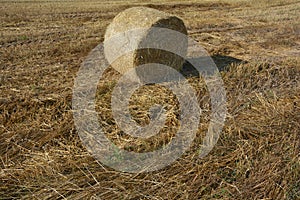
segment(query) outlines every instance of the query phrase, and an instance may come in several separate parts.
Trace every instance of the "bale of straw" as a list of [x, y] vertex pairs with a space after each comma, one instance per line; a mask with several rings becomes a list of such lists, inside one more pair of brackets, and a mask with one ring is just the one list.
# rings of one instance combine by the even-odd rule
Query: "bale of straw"
[[[140, 65], [150, 63], [160, 63], [171, 67], [177, 70], [181, 69], [184, 61], [184, 57], [187, 51], [187, 37], [178, 39], [176, 34], [170, 34], [158, 33], [156, 29], [160, 28], [169, 29], [180, 33], [179, 35], [187, 36], [187, 30], [182, 20], [177, 17], [151, 8], [143, 7], [134, 7], [125, 10], [116, 16], [106, 30], [104, 41], [104, 50], [106, 58], [111, 64], [111, 66], [122, 74], [126, 72], [130, 69], [135, 68]], [[138, 49], [140, 46], [144, 47], [145, 43], [149, 43], [152, 42], [156, 43], [168, 49], [173, 49], [177, 54], [172, 53], [169, 51], [165, 51], [160, 49], [150, 48]], [[123, 32], [139, 29], [146, 30], [141, 33], [127, 36], [131, 38], [122, 37]], [[124, 48], [132, 48], [132, 51], [115, 59], [114, 55], [118, 54]], [[116, 37], [113, 42], [108, 42], [108, 41], [118, 35], [121, 37]]]

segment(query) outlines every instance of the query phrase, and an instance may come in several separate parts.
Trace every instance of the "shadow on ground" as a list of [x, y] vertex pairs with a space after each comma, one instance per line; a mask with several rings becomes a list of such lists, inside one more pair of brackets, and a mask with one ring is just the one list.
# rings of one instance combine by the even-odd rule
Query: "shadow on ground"
[[[220, 55], [213, 55], [215, 56], [211, 56], [219, 71], [227, 71], [229, 67], [232, 64], [236, 64], [245, 63], [247, 62], [233, 57]], [[190, 62], [186, 61], [185, 62], [181, 71], [182, 74], [186, 77], [198, 77], [199, 75], [198, 71], [196, 70]], [[205, 60], [208, 58], [192, 58], [192, 60]], [[205, 66], [208, 67], [210, 66]]]

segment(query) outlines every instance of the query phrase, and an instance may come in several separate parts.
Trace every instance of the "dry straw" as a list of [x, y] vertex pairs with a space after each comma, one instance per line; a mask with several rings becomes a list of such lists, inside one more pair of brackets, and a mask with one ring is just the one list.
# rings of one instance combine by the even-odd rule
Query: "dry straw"
[[[123, 74], [132, 68], [135, 68], [140, 65], [148, 63], [160, 63], [171, 67], [177, 70], [181, 70], [187, 50], [187, 37], [183, 39], [177, 40], [177, 36], [157, 33], [157, 28], [166, 28], [183, 34], [187, 36], [187, 31], [183, 21], [177, 17], [151, 8], [143, 7], [134, 7], [125, 10], [117, 15], [107, 29], [105, 35], [105, 55], [108, 61], [112, 63], [112, 67]], [[132, 34], [129, 38], [121, 39], [117, 38], [112, 42], [106, 42], [119, 34], [134, 29], [141, 29], [145, 30], [143, 33], [133, 37]], [[173, 49], [173, 51], [182, 56], [176, 55], [170, 51], [166, 51], [159, 49], [149, 48], [137, 49], [149, 42], [156, 43], [156, 45], [161, 45], [168, 49]], [[115, 60], [115, 55], [119, 53], [124, 46], [133, 50], [129, 53], [123, 55]]]

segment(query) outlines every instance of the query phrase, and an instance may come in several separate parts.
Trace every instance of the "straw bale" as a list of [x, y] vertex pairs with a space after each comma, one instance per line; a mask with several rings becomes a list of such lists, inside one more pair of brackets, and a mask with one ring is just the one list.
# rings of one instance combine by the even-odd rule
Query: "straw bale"
[[[187, 35], [187, 31], [183, 21], [177, 17], [151, 8], [143, 7], [132, 7], [118, 14], [113, 20], [106, 30], [104, 46], [105, 55], [107, 60], [112, 63], [112, 67], [123, 74], [129, 70], [143, 64], [152, 63], [158, 63], [166, 65], [180, 71], [182, 67], [187, 49], [187, 37], [182, 37]], [[130, 30], [139, 28], [145, 30], [142, 34], [129, 35], [127, 36], [121, 34]], [[180, 33], [181, 36], [179, 39], [177, 34], [164, 34], [164, 31], [157, 31], [158, 28], [164, 28], [173, 30]], [[155, 48], [148, 48], [138, 49], [141, 47], [145, 47], [150, 42], [155, 43], [155, 46], [162, 47], [166, 49], [171, 49], [167, 51]], [[129, 53], [122, 55], [116, 59], [115, 55], [122, 52], [122, 48], [130, 48], [134, 50]], [[112, 42], [108, 42], [112, 37], [120, 35]], [[156, 74], [162, 76], [160, 72]], [[175, 54], [170, 51], [177, 52]]]

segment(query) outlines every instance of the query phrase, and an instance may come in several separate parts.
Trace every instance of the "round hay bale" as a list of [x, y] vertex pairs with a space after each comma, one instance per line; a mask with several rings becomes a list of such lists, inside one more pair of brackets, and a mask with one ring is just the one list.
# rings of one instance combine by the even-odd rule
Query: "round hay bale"
[[[122, 74], [128, 71], [128, 70], [144, 64], [153, 63], [158, 63], [166, 65], [178, 70], [182, 68], [187, 50], [188, 43], [187, 36], [187, 30], [182, 20], [177, 17], [151, 8], [143, 7], [134, 7], [125, 10], [116, 16], [106, 30], [104, 41], [104, 51], [106, 59], [111, 63], [111, 66]], [[141, 73], [148, 73], [144, 70], [140, 73], [137, 69], [136, 74], [139, 78]], [[132, 49], [130, 53], [123, 54], [124, 49]], [[163, 76], [162, 72], [158, 72], [157, 76]], [[130, 32], [132, 30], [136, 30], [138, 29], [143, 30]], [[167, 49], [171, 51], [161, 50], [163, 49]], [[151, 46], [151, 48], [146, 48], [144, 47]], [[157, 48], [153, 48], [154, 45]], [[175, 54], [171, 52], [176, 52]]]

